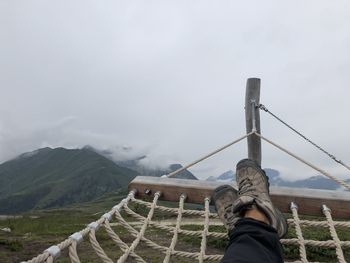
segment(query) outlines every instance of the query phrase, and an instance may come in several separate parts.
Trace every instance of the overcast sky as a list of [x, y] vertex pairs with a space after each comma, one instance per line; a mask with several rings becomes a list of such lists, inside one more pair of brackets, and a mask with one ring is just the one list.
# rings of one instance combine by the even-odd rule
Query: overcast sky
[[[350, 1], [164, 1], [92, 1], [82, 0], [38, 1], [0, 0], [0, 163], [24, 152], [47, 146], [80, 147], [88, 144], [100, 149], [112, 149], [117, 157], [133, 157], [143, 154], [148, 156], [146, 162], [153, 165], [162, 165], [174, 162], [185, 164], [245, 134], [244, 109], [245, 84], [248, 77], [261, 77], [261, 102], [274, 112], [346, 163], [350, 163], [349, 116], [350, 76]], [[262, 134], [342, 178], [350, 178], [350, 172], [337, 166], [321, 153], [317, 152], [266, 114], [261, 112]], [[263, 147], [263, 166], [280, 170], [285, 178], [292, 180], [318, 174], [265, 143]], [[219, 174], [235, 167], [236, 162], [247, 156], [245, 141], [214, 158], [190, 170], [200, 178]]]

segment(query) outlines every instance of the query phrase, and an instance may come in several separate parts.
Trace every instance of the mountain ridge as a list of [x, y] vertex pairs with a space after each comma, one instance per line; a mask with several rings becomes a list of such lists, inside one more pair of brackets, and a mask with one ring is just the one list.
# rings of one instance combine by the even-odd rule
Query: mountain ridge
[[0, 213], [13, 213], [28, 210], [35, 208], [44, 208], [62, 206], [68, 204], [79, 202], [89, 201], [108, 192], [125, 187], [138, 173], [130, 169], [119, 166], [110, 160], [88, 149], [66, 149], [61, 147], [53, 149], [47, 147], [28, 153], [23, 154], [0, 165]]
[[[270, 185], [275, 186], [280, 186], [296, 188], [324, 189], [327, 190], [336, 190], [341, 189], [341, 186], [336, 182], [326, 177], [321, 175], [317, 175], [309, 177], [305, 179], [302, 179], [291, 181], [283, 179], [279, 171], [271, 168], [264, 168], [266, 174], [269, 178]], [[235, 180], [235, 173], [231, 170], [229, 170], [216, 177], [212, 175], [205, 180], [212, 181], [217, 181], [230, 182]], [[347, 179], [346, 182], [350, 183], [350, 179]]]
[[[131, 158], [129, 159], [117, 160], [111, 157], [112, 152], [108, 150], [99, 150], [89, 145], [87, 145], [83, 147], [83, 149], [87, 148], [96, 152], [111, 160], [120, 166], [125, 167], [138, 172], [140, 175], [147, 176], [162, 177], [160, 176], [165, 175], [175, 171], [183, 167], [181, 164], [176, 163], [170, 164], [166, 167], [161, 168], [159, 167], [150, 167], [142, 164], [142, 160], [145, 160], [147, 157], [147, 155], [141, 155], [137, 157]], [[197, 180], [199, 179], [188, 170], [186, 169], [173, 176], [172, 178]]]
[[[24, 153], [13, 159], [0, 164], [0, 213], [16, 213], [34, 209], [41, 209], [66, 206], [67, 205], [95, 200], [105, 194], [122, 189], [126, 189], [129, 182], [143, 171], [146, 171], [146, 175], [160, 176], [176, 170], [183, 166], [179, 164], [172, 164], [165, 170], [149, 169], [138, 164], [144, 157], [133, 160], [120, 162], [116, 162], [101, 154], [91, 147], [84, 147], [80, 149], [68, 149], [61, 147], [54, 148], [46, 147], [33, 151]], [[192, 173], [185, 169], [185, 170], [173, 177], [178, 178], [199, 180]]]

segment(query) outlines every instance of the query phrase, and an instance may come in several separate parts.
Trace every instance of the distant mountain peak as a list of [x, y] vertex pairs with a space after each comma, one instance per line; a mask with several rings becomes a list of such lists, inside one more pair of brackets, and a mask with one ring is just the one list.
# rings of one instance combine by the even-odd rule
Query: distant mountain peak
[[35, 208], [44, 208], [60, 206], [93, 200], [104, 194], [126, 187], [131, 180], [139, 174], [137, 172], [117, 165], [112, 161], [90, 149], [68, 149], [60, 147], [53, 149], [48, 147], [20, 155], [23, 157], [17, 158], [6, 162], [0, 165], [0, 213], [13, 213], [25, 211]]
[[84, 146], [80, 149], [87, 150], [96, 151], [96, 150], [93, 146], [89, 145], [86, 145]]
[[40, 153], [47, 152], [53, 150], [53, 149], [49, 147], [46, 147], [42, 148], [28, 152], [26, 152], [20, 155], [16, 158], [14, 159], [21, 158], [28, 158]]
[[[277, 170], [269, 168], [265, 168], [266, 175], [269, 177], [269, 181], [270, 185], [277, 186], [282, 186], [298, 188], [302, 188], [321, 189], [335, 190], [340, 188], [339, 184], [321, 175], [317, 175], [309, 177], [309, 178], [292, 181], [285, 180], [280, 176], [280, 172]], [[212, 181], [217, 181], [230, 182], [235, 180], [235, 173], [230, 170], [216, 177], [212, 175], [205, 180]], [[348, 179], [347, 182], [350, 182], [350, 179]]]
[[[194, 176], [191, 172], [186, 169], [184, 170], [172, 177], [173, 178], [183, 179], [187, 179], [198, 180], [198, 178]], [[169, 171], [167, 171], [167, 174], [175, 171], [184, 167], [180, 164], [171, 164], [169, 167]]]

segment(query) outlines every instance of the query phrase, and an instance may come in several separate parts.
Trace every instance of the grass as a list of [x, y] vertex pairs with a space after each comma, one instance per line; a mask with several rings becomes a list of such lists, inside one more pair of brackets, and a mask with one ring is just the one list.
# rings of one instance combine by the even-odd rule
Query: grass
[[[21, 218], [12, 218], [0, 221], [0, 228], [11, 228], [11, 233], [0, 231], [0, 257], [2, 263], [18, 262], [32, 258], [50, 246], [59, 243], [73, 233], [82, 229], [89, 223], [97, 219], [126, 195], [110, 196], [100, 200], [75, 206], [71, 206], [64, 209], [52, 209], [23, 214]], [[307, 246], [307, 256], [309, 261], [332, 262], [337, 262], [335, 248], [313, 247]], [[109, 257], [115, 260], [122, 254], [121, 250], [116, 246], [102, 227], [96, 234], [97, 239]], [[179, 233], [178, 242], [175, 249], [190, 252], [198, 252], [201, 244], [201, 237], [191, 237]], [[169, 247], [172, 237], [172, 233], [154, 228], [148, 228], [145, 234], [146, 237], [162, 246]], [[332, 240], [328, 227], [320, 228], [307, 227], [302, 229], [305, 239], [320, 240]], [[151, 249], [141, 242], [137, 247], [136, 252], [148, 262], [162, 262], [164, 255], [158, 251]], [[78, 246], [78, 253], [82, 262], [100, 262], [87, 238]], [[228, 243], [228, 239], [222, 239], [207, 237], [207, 254], [222, 254]], [[294, 245], [283, 246], [285, 260], [291, 261], [300, 259], [298, 246]], [[117, 225], [112, 228], [126, 244], [130, 245], [134, 239], [123, 226]], [[350, 240], [350, 228], [339, 227], [337, 230], [340, 240]], [[155, 219], [159, 220], [166, 219], [176, 219], [176, 215], [166, 213], [156, 210]], [[148, 209], [140, 205], [133, 203], [129, 206], [135, 211], [147, 217]], [[204, 227], [200, 225], [183, 225], [182, 229], [201, 231]], [[209, 231], [225, 232], [224, 226], [210, 226]], [[287, 238], [297, 238], [293, 225], [289, 229]], [[57, 262], [64, 263], [69, 262], [66, 250]], [[173, 257], [171, 262], [191, 262], [194, 260]], [[343, 249], [346, 260], [350, 262], [350, 248]], [[134, 220], [123, 212], [123, 216], [128, 222]], [[140, 229], [138, 224], [133, 228]], [[128, 262], [132, 262], [131, 258]]]
[[[332, 262], [338, 262], [335, 248], [320, 247], [310, 246], [306, 246], [307, 258], [309, 261]], [[313, 240], [322, 241], [333, 240], [328, 227], [308, 227], [302, 226], [301, 229], [305, 240]], [[284, 245], [283, 248], [285, 259], [291, 261], [300, 259], [299, 254], [299, 247], [295, 245]], [[336, 231], [338, 236], [341, 241], [350, 240], [350, 228], [342, 227], [336, 227]], [[294, 226], [290, 226], [286, 238], [297, 238], [296, 232]], [[311, 216], [301, 216], [301, 219], [309, 220], [314, 221], [324, 221], [325, 219], [323, 216], [322, 218]], [[350, 261], [350, 247], [343, 248], [343, 250], [346, 261]]]
[[14, 252], [17, 251], [21, 251], [23, 249], [23, 245], [21, 241], [16, 239], [12, 240], [2, 239], [0, 239], [0, 246], [3, 246], [4, 248]]

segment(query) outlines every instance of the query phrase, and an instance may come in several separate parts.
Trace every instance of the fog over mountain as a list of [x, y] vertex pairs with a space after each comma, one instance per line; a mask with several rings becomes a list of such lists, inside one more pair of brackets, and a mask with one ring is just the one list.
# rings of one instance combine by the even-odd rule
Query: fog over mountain
[[[244, 101], [246, 80], [250, 77], [261, 77], [261, 102], [287, 122], [346, 163], [350, 163], [349, 155], [350, 143], [348, 131], [350, 125], [347, 120], [350, 76], [350, 2], [345, 0], [275, 1], [271, 0], [235, 1], [223, 0], [215, 3], [207, 0], [183, 1], [110, 1], [68, 0], [53, 1], [33, 0], [19, 1], [1, 0], [0, 8], [0, 164], [22, 153], [45, 147], [61, 147], [74, 149], [89, 145], [102, 150], [110, 150], [112, 155], [129, 159], [148, 156], [142, 161], [151, 166], [161, 166], [173, 163], [186, 164], [245, 134]], [[349, 179], [349, 171], [342, 168], [266, 114], [261, 113], [262, 134], [339, 177]], [[221, 154], [191, 168], [191, 172], [203, 179], [234, 169], [236, 163], [247, 156], [245, 142], [241, 142]], [[263, 165], [280, 171], [284, 178], [304, 179], [316, 173], [263, 142]]]
[[[43, 209], [55, 207], [60, 207], [95, 200], [100, 197], [109, 193], [117, 193], [123, 190], [126, 194], [127, 186], [137, 175], [152, 176], [162, 176], [183, 167], [179, 164], [173, 164], [164, 169], [149, 168], [140, 164], [139, 160], [143, 158], [126, 161], [126, 160], [116, 162], [104, 156], [90, 146], [80, 149], [50, 148], [48, 147], [35, 150], [35, 151], [24, 153], [13, 159], [0, 164], [0, 214], [15, 213], [26, 211], [33, 209]], [[185, 170], [174, 176], [176, 178], [198, 180], [189, 170]]]

